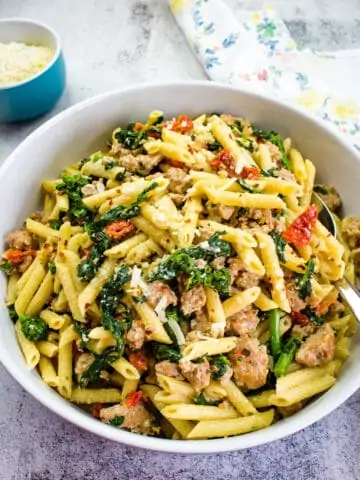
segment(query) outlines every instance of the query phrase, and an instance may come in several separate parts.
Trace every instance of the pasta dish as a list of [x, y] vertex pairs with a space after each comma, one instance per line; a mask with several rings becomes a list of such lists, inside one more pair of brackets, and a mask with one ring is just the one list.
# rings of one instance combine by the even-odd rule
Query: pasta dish
[[334, 187], [315, 184], [315, 167], [290, 142], [273, 131], [261, 130], [246, 120], [226, 114], [204, 114], [194, 119], [184, 115], [166, 121], [161, 111], [153, 111], [145, 123], [136, 122], [114, 131], [107, 147], [66, 168], [58, 179], [42, 181], [44, 211], [30, 215], [20, 230], [9, 233], [1, 267], [8, 277], [6, 302], [24, 358], [31, 368], [36, 368], [44, 381], [62, 395], [108, 425], [142, 434], [183, 440], [225, 437], [261, 429], [300, 410], [313, 399], [333, 386], [349, 351], [350, 339], [355, 330], [355, 321], [348, 307], [339, 300], [336, 284], [345, 274], [355, 282], [357, 257], [360, 238], [360, 218], [337, 218], [340, 235], [335, 239], [318, 220], [319, 209], [312, 195], [318, 193], [336, 215], [342, 203]]

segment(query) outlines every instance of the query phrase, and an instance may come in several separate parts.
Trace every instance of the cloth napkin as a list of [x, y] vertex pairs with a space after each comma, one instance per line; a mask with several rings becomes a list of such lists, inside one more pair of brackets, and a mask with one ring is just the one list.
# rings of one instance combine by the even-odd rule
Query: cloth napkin
[[300, 107], [328, 122], [333, 128], [337, 128], [360, 151], [360, 85], [356, 73], [360, 71], [360, 50], [347, 50], [335, 52], [320, 52], [307, 49], [299, 50], [285, 24], [270, 5], [265, 6], [260, 12], [243, 12], [238, 19], [222, 0], [169, 0], [170, 9], [189, 44], [203, 66], [210, 79], [236, 86], [244, 86], [249, 89], [274, 96]]

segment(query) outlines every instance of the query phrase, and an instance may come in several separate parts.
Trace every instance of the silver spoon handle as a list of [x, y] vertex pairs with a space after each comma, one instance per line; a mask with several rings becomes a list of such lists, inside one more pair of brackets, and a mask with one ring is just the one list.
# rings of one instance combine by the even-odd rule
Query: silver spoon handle
[[337, 287], [339, 292], [342, 297], [347, 303], [358, 323], [360, 323], [360, 294], [351, 283], [348, 278], [344, 277], [344, 281], [342, 284], [338, 284]]

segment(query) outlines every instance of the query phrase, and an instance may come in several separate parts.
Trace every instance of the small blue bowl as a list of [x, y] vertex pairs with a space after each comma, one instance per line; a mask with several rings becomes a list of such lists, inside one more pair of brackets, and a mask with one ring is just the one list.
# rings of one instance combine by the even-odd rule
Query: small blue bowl
[[6, 43], [13, 42], [22, 42], [35, 45], [41, 45], [49, 47], [55, 52], [52, 60], [46, 68], [34, 76], [24, 81], [7, 86], [0, 86], [0, 123], [10, 123], [32, 119], [44, 114], [52, 109], [61, 96], [65, 88], [66, 76], [64, 59], [58, 35], [50, 28], [40, 23], [25, 19], [0, 19], [0, 42]]

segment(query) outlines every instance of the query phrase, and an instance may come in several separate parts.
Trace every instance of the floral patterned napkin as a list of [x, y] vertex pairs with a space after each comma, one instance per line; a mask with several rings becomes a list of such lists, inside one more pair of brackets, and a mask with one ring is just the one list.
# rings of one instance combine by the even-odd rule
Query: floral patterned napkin
[[272, 95], [301, 107], [335, 126], [360, 150], [360, 88], [353, 73], [360, 70], [360, 50], [352, 50], [334, 53], [322, 53], [309, 50], [298, 50], [296, 43], [292, 38], [284, 22], [278, 16], [271, 6], [266, 6], [262, 11], [254, 13], [244, 11], [241, 20], [237, 19], [232, 11], [220, 0], [169, 0], [170, 8], [181, 30], [210, 78], [215, 81], [228, 83], [235, 86], [244, 86], [253, 90]]

